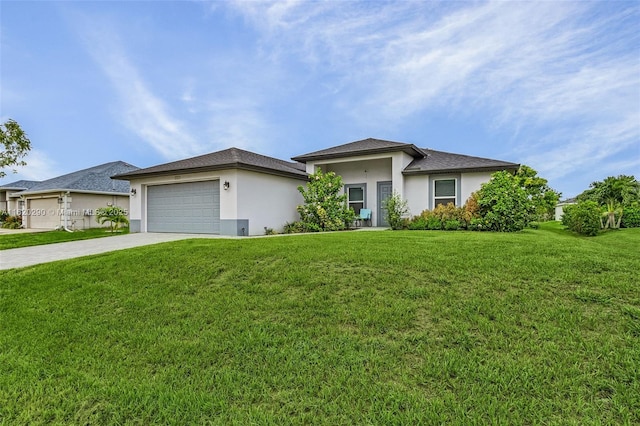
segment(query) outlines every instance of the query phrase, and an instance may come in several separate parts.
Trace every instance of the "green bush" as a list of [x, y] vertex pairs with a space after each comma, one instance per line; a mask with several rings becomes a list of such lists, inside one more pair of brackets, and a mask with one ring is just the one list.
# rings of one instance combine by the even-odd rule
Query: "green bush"
[[302, 233], [306, 232], [306, 230], [303, 223], [299, 221], [294, 221], [296, 222], [288, 222], [284, 225], [283, 229], [283, 233], [285, 234]]
[[408, 229], [413, 230], [426, 230], [427, 228], [427, 221], [424, 217], [420, 216], [415, 216], [408, 224]]
[[429, 230], [442, 230], [443, 228], [443, 224], [440, 218], [439, 218], [435, 216], [432, 216], [427, 219], [427, 225], [426, 229]]
[[562, 219], [562, 223], [569, 229], [582, 235], [593, 236], [597, 235], [601, 228], [601, 218], [602, 214], [601, 209], [597, 203], [593, 201], [582, 201], [577, 204], [564, 207], [564, 213]]
[[9, 214], [7, 211], [0, 211], [0, 223], [4, 222], [10, 215]]
[[482, 218], [472, 218], [470, 221], [468, 228], [469, 230], [478, 231], [483, 231], [487, 229]]
[[2, 228], [9, 229], [17, 229], [21, 228], [22, 224], [22, 218], [19, 216], [7, 216], [4, 220], [2, 224]]
[[343, 189], [342, 178], [333, 172], [329, 172], [325, 174], [320, 170], [310, 176], [306, 187], [301, 186], [297, 187], [303, 198], [306, 204], [296, 207], [306, 231], [316, 232], [323, 231], [331, 231], [342, 230], [349, 227], [353, 222], [355, 218], [355, 213], [352, 209], [348, 208], [346, 202], [347, 194], [342, 193]]
[[628, 206], [623, 208], [623, 214], [622, 219], [621, 226], [625, 228], [633, 228], [640, 227], [640, 205], [636, 205], [632, 206]]
[[125, 226], [129, 224], [129, 220], [126, 216], [126, 211], [118, 206], [109, 206], [96, 209], [96, 221], [101, 224], [106, 224], [104, 223], [109, 222], [109, 226], [112, 233], [119, 229], [120, 227]]
[[452, 219], [445, 222], [444, 223], [444, 229], [447, 230], [457, 230], [461, 228], [461, 224], [459, 220], [455, 219]]
[[404, 228], [407, 223], [404, 217], [408, 212], [407, 201], [402, 199], [398, 193], [394, 191], [391, 197], [384, 201], [383, 202], [383, 206], [386, 210], [386, 219], [393, 230], [399, 230]]
[[525, 228], [531, 219], [535, 206], [526, 190], [522, 188], [519, 179], [505, 171], [493, 173], [489, 182], [482, 184], [481, 188], [477, 193], [477, 200], [480, 207], [480, 214], [484, 219], [484, 224], [489, 230], [503, 232], [512, 232], [519, 231]]

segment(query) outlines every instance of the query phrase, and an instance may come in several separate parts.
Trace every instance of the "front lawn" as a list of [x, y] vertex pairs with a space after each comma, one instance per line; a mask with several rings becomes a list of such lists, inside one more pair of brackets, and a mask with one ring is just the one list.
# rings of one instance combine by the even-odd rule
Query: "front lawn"
[[236, 240], [186, 240], [26, 268], [0, 272], [0, 424], [126, 424], [640, 424], [640, 229], [622, 230], [587, 239], [545, 227], [515, 234], [421, 231], [354, 232]]
[[62, 230], [30, 233], [0, 234], [0, 250], [25, 247], [69, 241], [90, 239], [124, 234], [129, 232], [127, 228], [111, 233], [107, 228], [92, 228], [94, 229], [81, 230], [70, 233]]

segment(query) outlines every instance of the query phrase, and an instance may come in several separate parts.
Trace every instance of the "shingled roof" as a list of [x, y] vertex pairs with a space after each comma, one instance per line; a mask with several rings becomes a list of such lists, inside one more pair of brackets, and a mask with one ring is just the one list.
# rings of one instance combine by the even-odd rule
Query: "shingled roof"
[[111, 180], [112, 175], [130, 172], [138, 169], [138, 167], [132, 165], [121, 161], [117, 161], [103, 164], [64, 175], [40, 182], [27, 190], [19, 193], [22, 195], [55, 191], [69, 191], [99, 193], [112, 193], [129, 194], [129, 182], [122, 180]]
[[233, 147], [228, 149], [186, 159], [154, 166], [113, 176], [113, 178], [130, 180], [136, 178], [181, 173], [192, 173], [234, 168], [264, 172], [265, 173], [292, 177], [306, 180], [308, 177], [303, 164], [290, 162], [258, 154]]
[[403, 174], [416, 174], [443, 173], [461, 171], [469, 172], [478, 171], [486, 171], [515, 170], [519, 168], [519, 164], [504, 161], [471, 156], [451, 153], [427, 149], [421, 149], [426, 155], [422, 158], [417, 158], [404, 169]]
[[419, 158], [425, 156], [421, 149], [412, 144], [389, 141], [371, 138], [357, 141], [302, 155], [292, 158], [292, 160], [305, 163], [308, 161], [329, 159], [381, 153], [402, 151], [414, 157]]
[[5, 190], [26, 190], [31, 188], [37, 184], [41, 181], [19, 180], [14, 182], [13, 182], [0, 186], [0, 189]]

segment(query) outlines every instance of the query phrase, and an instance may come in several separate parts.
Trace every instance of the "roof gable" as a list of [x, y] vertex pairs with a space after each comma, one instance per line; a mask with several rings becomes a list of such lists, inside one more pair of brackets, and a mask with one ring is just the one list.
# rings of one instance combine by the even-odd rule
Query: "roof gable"
[[96, 192], [121, 193], [129, 193], [129, 182], [121, 180], [112, 180], [111, 176], [116, 174], [130, 172], [139, 168], [132, 165], [121, 161], [117, 161], [103, 164], [64, 175], [40, 182], [22, 193], [24, 194], [45, 192], [53, 190], [66, 190]]
[[115, 176], [113, 178], [129, 179], [133, 178], [169, 174], [180, 172], [186, 172], [191, 173], [232, 168], [240, 168], [306, 179], [307, 175], [303, 164], [289, 162], [243, 150], [235, 147], [186, 159], [158, 165]]
[[422, 158], [424, 154], [421, 149], [412, 144], [369, 138], [365, 139], [305, 154], [292, 158], [292, 160], [303, 162], [318, 160], [330, 159], [381, 153], [394, 152], [402, 151], [416, 158]]

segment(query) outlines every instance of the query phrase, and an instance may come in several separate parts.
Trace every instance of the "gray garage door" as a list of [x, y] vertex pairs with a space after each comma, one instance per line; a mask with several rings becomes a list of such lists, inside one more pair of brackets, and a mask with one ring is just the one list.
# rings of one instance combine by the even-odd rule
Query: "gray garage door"
[[147, 187], [147, 232], [199, 233], [220, 234], [220, 199], [219, 180], [152, 186]]

